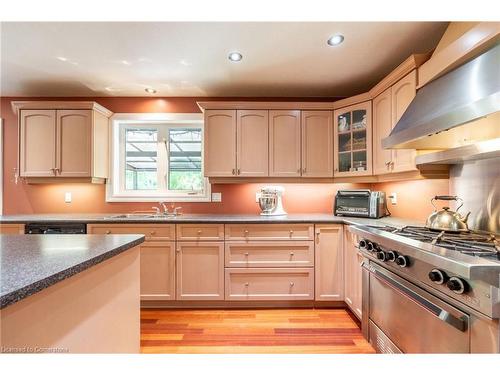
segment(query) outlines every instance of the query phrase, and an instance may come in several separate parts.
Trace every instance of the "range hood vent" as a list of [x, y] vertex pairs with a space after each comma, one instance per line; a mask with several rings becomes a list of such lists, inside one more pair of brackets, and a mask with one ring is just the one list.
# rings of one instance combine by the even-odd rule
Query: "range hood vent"
[[382, 140], [382, 146], [386, 149], [395, 149], [440, 150], [471, 145], [477, 142], [500, 137], [500, 124], [498, 115], [491, 115], [500, 110], [500, 43], [496, 46], [472, 60], [421, 88], [388, 137]]

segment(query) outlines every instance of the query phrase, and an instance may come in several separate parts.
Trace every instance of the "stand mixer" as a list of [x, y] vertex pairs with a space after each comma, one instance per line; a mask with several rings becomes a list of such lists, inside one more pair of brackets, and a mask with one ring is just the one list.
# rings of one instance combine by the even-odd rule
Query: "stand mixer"
[[284, 192], [284, 188], [280, 186], [267, 186], [262, 188], [258, 194], [257, 194], [259, 205], [262, 211], [260, 215], [267, 216], [274, 216], [287, 215], [286, 211], [283, 209], [282, 200], [282, 196]]

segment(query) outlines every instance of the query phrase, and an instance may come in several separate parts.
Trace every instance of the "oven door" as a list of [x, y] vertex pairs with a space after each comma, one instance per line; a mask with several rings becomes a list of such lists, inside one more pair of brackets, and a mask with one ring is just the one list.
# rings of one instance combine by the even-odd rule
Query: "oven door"
[[370, 341], [374, 347], [379, 348], [384, 347], [383, 342], [384, 337], [390, 341], [386, 343], [385, 347], [395, 346], [404, 353], [470, 353], [470, 317], [464, 313], [378, 265], [371, 262], [368, 266], [369, 272], [369, 297]]

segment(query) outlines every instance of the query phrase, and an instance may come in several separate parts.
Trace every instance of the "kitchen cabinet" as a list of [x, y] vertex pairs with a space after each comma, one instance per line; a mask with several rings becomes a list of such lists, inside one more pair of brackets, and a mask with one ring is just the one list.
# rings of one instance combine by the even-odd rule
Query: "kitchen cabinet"
[[268, 176], [269, 160], [268, 154], [269, 144], [269, 119], [267, 110], [237, 110], [237, 159], [236, 175], [242, 177], [263, 177]]
[[351, 233], [347, 228], [344, 232], [344, 244], [343, 248], [344, 256], [344, 269], [345, 285], [344, 298], [346, 303], [353, 313], [360, 319], [362, 318], [362, 268], [361, 266], [362, 258], [356, 246], [358, 242], [356, 234]]
[[262, 240], [266, 241], [273, 240], [313, 240], [314, 226], [311, 224], [233, 224], [227, 224], [225, 227], [225, 236], [226, 240], [246, 241], [253, 240]]
[[93, 102], [13, 102], [13, 107], [19, 111], [19, 174], [30, 182], [52, 182], [58, 179], [62, 182], [66, 181], [77, 182], [103, 182], [108, 175], [108, 119], [111, 113], [103, 107]]
[[375, 175], [400, 172], [415, 171], [416, 169], [415, 161], [416, 151], [411, 149], [400, 149], [386, 150], [382, 148], [382, 140], [388, 136], [416, 94], [416, 70], [414, 70], [373, 99], [373, 132], [374, 136], [373, 165]]
[[344, 273], [342, 245], [343, 241], [342, 232], [342, 224], [333, 224], [331, 225], [316, 225], [315, 228], [316, 237], [315, 242], [315, 300], [322, 301], [344, 301]]
[[194, 242], [188, 241], [184, 242], [178, 241], [176, 249], [176, 294], [177, 300], [224, 300], [224, 242], [219, 242], [198, 241]]
[[331, 111], [302, 111], [301, 122], [301, 143], [302, 147], [301, 154], [302, 169], [301, 173], [302, 177], [333, 177], [333, 116]]
[[204, 175], [210, 177], [236, 176], [236, 131], [237, 127], [236, 120], [236, 110], [205, 110], [204, 137]]
[[301, 177], [301, 115], [299, 110], [271, 110], [269, 113], [269, 175], [273, 177]]
[[371, 101], [367, 101], [339, 109], [334, 111], [334, 177], [364, 176], [372, 174], [372, 146]]
[[[391, 106], [392, 112], [392, 127], [394, 127], [408, 107], [416, 95], [416, 91], [417, 77], [416, 70], [414, 70], [392, 86], [391, 90], [392, 102]], [[392, 172], [400, 172], [416, 170], [415, 160], [416, 154], [416, 150], [410, 149], [403, 149], [399, 150], [396, 149], [392, 151], [393, 164], [392, 165]]]
[[198, 224], [178, 224], [176, 232], [178, 241], [211, 241], [215, 240], [224, 241], [224, 224]]
[[140, 245], [140, 288], [141, 300], [175, 300], [175, 242], [165, 242], [147, 241]]

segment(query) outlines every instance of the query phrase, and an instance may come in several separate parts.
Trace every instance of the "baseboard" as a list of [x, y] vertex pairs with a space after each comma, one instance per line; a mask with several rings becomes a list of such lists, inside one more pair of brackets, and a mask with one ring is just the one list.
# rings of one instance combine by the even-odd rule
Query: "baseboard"
[[344, 308], [348, 306], [342, 301], [141, 301], [141, 308], [145, 309], [150, 308], [179, 309], [254, 309], [287, 308]]

